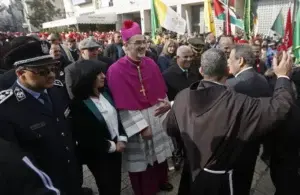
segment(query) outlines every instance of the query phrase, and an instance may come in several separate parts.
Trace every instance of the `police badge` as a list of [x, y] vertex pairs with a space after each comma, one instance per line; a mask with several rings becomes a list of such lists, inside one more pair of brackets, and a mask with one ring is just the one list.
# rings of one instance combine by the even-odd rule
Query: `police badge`
[[42, 52], [45, 54], [49, 54], [49, 50], [48, 45], [44, 42], [42, 42], [41, 45]]
[[11, 96], [13, 93], [12, 89], [8, 89], [8, 90], [1, 91], [0, 94], [0, 105], [2, 103], [10, 97], [11, 97]]
[[26, 97], [26, 96], [24, 92], [21, 88], [17, 87], [14, 89], [14, 93], [16, 97], [19, 102], [27, 98]]
[[55, 86], [58, 86], [63, 87], [64, 86], [62, 82], [59, 80], [55, 80], [54, 83]]

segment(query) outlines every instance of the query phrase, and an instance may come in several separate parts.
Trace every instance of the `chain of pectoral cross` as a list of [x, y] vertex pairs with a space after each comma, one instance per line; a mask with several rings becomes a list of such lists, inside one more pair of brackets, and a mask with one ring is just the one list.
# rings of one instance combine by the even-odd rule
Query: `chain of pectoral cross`
[[140, 80], [141, 88], [140, 92], [143, 93], [144, 96], [146, 96], [146, 92], [145, 94], [146, 91], [143, 84], [142, 76], [140, 68], [140, 65], [135, 66], [137, 67], [139, 79]]

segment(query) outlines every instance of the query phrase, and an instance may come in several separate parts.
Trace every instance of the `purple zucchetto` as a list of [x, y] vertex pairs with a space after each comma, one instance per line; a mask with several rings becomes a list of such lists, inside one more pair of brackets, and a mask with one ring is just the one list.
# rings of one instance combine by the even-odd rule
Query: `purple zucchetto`
[[130, 20], [126, 20], [123, 22], [123, 26], [121, 30], [121, 33], [123, 41], [127, 41], [132, 37], [135, 35], [142, 34], [141, 29], [138, 23], [134, 22]]

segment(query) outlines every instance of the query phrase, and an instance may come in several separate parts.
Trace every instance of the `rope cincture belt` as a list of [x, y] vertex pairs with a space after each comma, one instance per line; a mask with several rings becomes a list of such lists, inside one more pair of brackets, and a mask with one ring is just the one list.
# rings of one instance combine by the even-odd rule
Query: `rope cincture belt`
[[209, 173], [218, 175], [227, 174], [229, 175], [229, 183], [230, 191], [230, 195], [233, 195], [233, 182], [232, 178], [233, 170], [226, 171], [224, 170], [217, 170], [219, 171], [212, 170], [205, 168], [203, 170]]

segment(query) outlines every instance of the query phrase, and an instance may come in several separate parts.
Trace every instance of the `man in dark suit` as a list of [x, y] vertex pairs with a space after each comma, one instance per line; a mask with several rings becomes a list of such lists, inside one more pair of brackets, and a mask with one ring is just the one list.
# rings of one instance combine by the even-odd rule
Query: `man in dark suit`
[[177, 49], [177, 53], [176, 62], [175, 60], [171, 63], [173, 63], [168, 69], [163, 72], [163, 76], [165, 80], [168, 89], [168, 93], [167, 94], [170, 101], [174, 100], [176, 95], [182, 90], [188, 87], [199, 79], [199, 71], [197, 75], [195, 72], [191, 72], [190, 70], [190, 66], [193, 59], [193, 53], [192, 49], [188, 46], [181, 46]]
[[[231, 87], [237, 92], [253, 97], [268, 97], [272, 95], [272, 92], [265, 77], [254, 70], [255, 58], [252, 49], [249, 45], [237, 45], [232, 50], [229, 57], [228, 62], [230, 73], [234, 75], [234, 78], [228, 79], [227, 84]], [[249, 194], [251, 186], [254, 171], [257, 157], [259, 153], [260, 144], [260, 140], [254, 140], [245, 146], [239, 160], [239, 165], [233, 173], [233, 177], [236, 178], [235, 183], [236, 188], [234, 194]]]
[[81, 55], [81, 57], [78, 61], [73, 63], [66, 67], [64, 71], [65, 73], [65, 81], [67, 90], [69, 95], [71, 99], [73, 99], [72, 86], [74, 83], [74, 79], [79, 75], [78, 70], [80, 70], [78, 66], [78, 64], [80, 64], [82, 60], [99, 60], [99, 62], [99, 63], [107, 68], [109, 64], [108, 64], [98, 59], [105, 60], [110, 63], [108, 58], [99, 56], [99, 52], [98, 50], [100, 46], [95, 40], [91, 38], [87, 38], [80, 42], [79, 47]]
[[104, 56], [107, 57], [111, 58], [114, 62], [118, 60], [120, 58], [124, 56], [125, 54], [122, 48], [122, 41], [121, 34], [119, 32], [115, 32], [114, 35], [113, 43], [107, 46], [104, 51]]
[[61, 81], [55, 79], [55, 74], [57, 61], [52, 58], [49, 54], [49, 49], [43, 41], [35, 41], [37, 42], [28, 43], [17, 48], [9, 54], [16, 69], [17, 79], [13, 85], [8, 89], [0, 92], [0, 127], [1, 125], [0, 137], [17, 145], [26, 152], [34, 159], [41, 170], [48, 174], [52, 180], [54, 185], [60, 190], [62, 194], [71, 195], [82, 195], [79, 168], [75, 154], [74, 148], [75, 142], [72, 137], [69, 118], [69, 99]]

